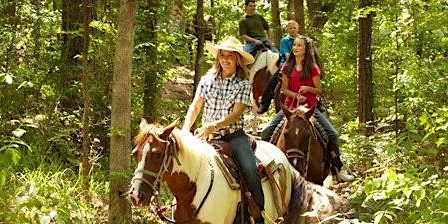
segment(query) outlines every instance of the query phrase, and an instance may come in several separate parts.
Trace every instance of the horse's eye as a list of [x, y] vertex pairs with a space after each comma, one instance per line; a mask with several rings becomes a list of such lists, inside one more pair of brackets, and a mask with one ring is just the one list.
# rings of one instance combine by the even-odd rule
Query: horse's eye
[[155, 159], [157, 159], [157, 160], [162, 158], [162, 152], [153, 152], [152, 154], [151, 152], [151, 157]]

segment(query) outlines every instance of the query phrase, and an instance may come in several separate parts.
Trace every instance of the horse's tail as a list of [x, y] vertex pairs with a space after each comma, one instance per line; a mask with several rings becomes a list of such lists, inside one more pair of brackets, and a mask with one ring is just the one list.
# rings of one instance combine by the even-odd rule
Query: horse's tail
[[298, 171], [291, 166], [292, 176], [292, 184], [291, 195], [288, 212], [285, 217], [285, 224], [293, 224], [300, 223], [300, 221], [306, 217], [301, 216], [307, 209], [309, 205], [309, 200], [312, 194], [312, 190], [309, 185], [306, 181], [304, 177], [302, 177]]

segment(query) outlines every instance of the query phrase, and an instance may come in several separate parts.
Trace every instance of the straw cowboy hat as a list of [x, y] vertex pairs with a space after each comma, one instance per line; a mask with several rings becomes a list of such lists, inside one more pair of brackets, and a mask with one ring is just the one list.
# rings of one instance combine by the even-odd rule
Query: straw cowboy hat
[[216, 45], [208, 44], [206, 47], [209, 52], [216, 58], [219, 51], [220, 50], [234, 51], [240, 54], [245, 62], [245, 64], [252, 64], [255, 60], [253, 56], [243, 50], [243, 46], [241, 42], [237, 39], [234, 37], [228, 37], [227, 39], [223, 40], [220, 44]]

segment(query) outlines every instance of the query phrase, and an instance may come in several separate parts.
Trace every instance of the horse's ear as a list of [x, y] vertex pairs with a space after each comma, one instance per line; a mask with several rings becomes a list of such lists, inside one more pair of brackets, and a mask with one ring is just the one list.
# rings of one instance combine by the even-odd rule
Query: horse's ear
[[144, 129], [144, 127], [148, 125], [148, 123], [146, 119], [144, 118], [142, 118], [139, 126], [141, 128], [139, 129]]
[[163, 132], [160, 136], [162, 139], [167, 140], [168, 138], [168, 137], [176, 126], [178, 121], [180, 120], [178, 119], [177, 119], [174, 121], [166, 127], [164, 128]]

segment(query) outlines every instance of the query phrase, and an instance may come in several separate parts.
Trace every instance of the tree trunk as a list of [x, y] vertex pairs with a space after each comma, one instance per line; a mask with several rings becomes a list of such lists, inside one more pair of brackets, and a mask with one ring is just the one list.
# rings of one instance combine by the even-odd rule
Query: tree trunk
[[[2, 29], [7, 30], [7, 32], [14, 33], [15, 30], [17, 30], [18, 21], [18, 17], [16, 12], [17, 10], [17, 6], [15, 1], [7, 1], [7, 3], [1, 7], [2, 10], [0, 11], [4, 16], [6, 24], [2, 24]], [[1, 43], [7, 46], [5, 50], [5, 62], [4, 60], [5, 66], [4, 64], [5, 73], [9, 72], [12, 67], [14, 67], [15, 59], [17, 50], [15, 44], [15, 37], [13, 37], [13, 40], [8, 43]]]
[[273, 22], [272, 26], [273, 34], [273, 40], [271, 40], [278, 50], [280, 46], [280, 40], [283, 32], [282, 31], [280, 20], [279, 3], [279, 1], [277, 0], [271, 0], [271, 10]]
[[62, 0], [62, 29], [63, 33], [62, 35], [61, 58], [61, 72], [59, 78], [59, 91], [61, 107], [68, 110], [77, 109], [81, 107], [81, 98], [76, 87], [73, 87], [73, 84], [81, 79], [81, 62], [75, 57], [81, 55], [83, 47], [82, 45], [83, 41], [81, 34], [82, 30], [83, 17], [82, 10], [78, 10], [82, 7], [80, 1]]
[[204, 19], [204, 0], [197, 0], [197, 5], [195, 19], [195, 29], [197, 38], [198, 38], [196, 51], [195, 66], [194, 85], [193, 92], [193, 96], [195, 92], [198, 84], [202, 75], [202, 66], [204, 51], [203, 53], [205, 38], [205, 27], [206, 25]]
[[294, 15], [295, 17], [294, 11], [295, 13], [295, 8], [294, 4], [295, 0], [287, 0], [287, 20], [291, 20], [295, 19]]
[[83, 178], [85, 189], [89, 189], [89, 176], [91, 168], [90, 159], [89, 161], [90, 147], [89, 127], [90, 113], [90, 99], [88, 93], [88, 52], [90, 40], [90, 29], [89, 25], [91, 20], [91, 9], [90, 0], [83, 0], [84, 16], [84, 25], [83, 23], [84, 30], [83, 41], [82, 64], [82, 82], [83, 90], [82, 88], [83, 98], [83, 109], [82, 132], [83, 139], [82, 142], [82, 158]]
[[303, 0], [294, 0], [294, 21], [295, 19], [298, 23], [300, 27], [300, 33], [304, 33], [305, 29], [305, 20], [304, 7]]
[[129, 170], [130, 166], [131, 130], [130, 131], [131, 103], [131, 84], [132, 62], [134, 28], [136, 12], [136, 0], [121, 0], [116, 47], [114, 62], [114, 70], [112, 88], [111, 121], [111, 145], [109, 161], [110, 171], [110, 179], [109, 212], [108, 223], [114, 224], [117, 223], [130, 223], [131, 217], [130, 205], [122, 194], [128, 191], [129, 183], [129, 178], [124, 174]]
[[147, 71], [145, 71], [144, 96], [143, 95], [144, 105], [144, 112], [143, 116], [147, 121], [152, 123], [156, 120], [157, 116], [156, 110], [154, 109], [157, 104], [159, 100], [159, 92], [158, 90], [161, 82], [158, 74], [157, 63], [157, 49], [158, 45], [157, 36], [157, 16], [158, 0], [148, 0], [146, 9], [148, 13], [145, 22], [147, 33], [144, 35], [148, 37], [148, 42], [151, 43], [147, 48], [147, 51], [149, 56], [147, 59]]
[[41, 26], [42, 22], [41, 18], [42, 2], [41, 0], [34, 0], [33, 3], [33, 4], [35, 8], [35, 12], [37, 16], [37, 20], [36, 20], [34, 28], [32, 32], [34, 43], [33, 55], [34, 59], [38, 59], [40, 55], [41, 41]]
[[[366, 15], [361, 15], [358, 20], [359, 24], [358, 31], [358, 75], [359, 103], [358, 107], [359, 119], [360, 124], [365, 125], [364, 133], [367, 137], [373, 133], [373, 122], [374, 118], [373, 107], [374, 98], [373, 93], [373, 82], [372, 59], [372, 52], [371, 47], [372, 33], [373, 13], [371, 12]], [[372, 0], [359, 0], [359, 9], [368, 8], [372, 6]]]
[[308, 28], [312, 30], [312, 31], [315, 30], [320, 31], [328, 20], [328, 15], [332, 13], [333, 12], [338, 1], [336, 0], [330, 0], [328, 1], [307, 1], [308, 11], [309, 21]]
[[1, 10], [3, 16], [2, 17], [6, 22], [7, 24], [11, 26], [11, 28], [15, 30], [16, 26], [17, 27], [19, 19], [16, 12], [18, 7], [16, 1], [6, 1], [5, 5], [2, 5]]

